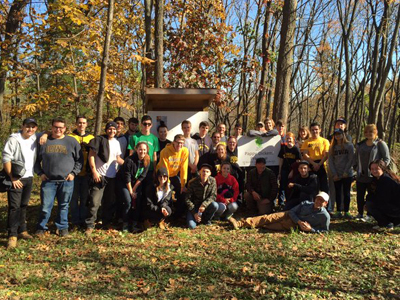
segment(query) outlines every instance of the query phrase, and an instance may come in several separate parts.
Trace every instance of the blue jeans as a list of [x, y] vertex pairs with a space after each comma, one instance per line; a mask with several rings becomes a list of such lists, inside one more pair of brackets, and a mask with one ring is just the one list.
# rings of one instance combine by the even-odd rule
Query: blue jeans
[[[214, 216], [214, 215], [218, 209], [218, 203], [216, 202], [211, 202], [207, 207], [203, 213], [201, 219], [201, 223], [204, 224], [210, 224], [210, 222]], [[194, 216], [191, 211], [187, 211], [187, 225], [189, 229], [192, 229], [196, 228], [197, 224], [195, 219]], [[198, 208], [196, 208], [197, 212]]]
[[53, 206], [56, 198], [58, 203], [58, 211], [55, 223], [58, 230], [68, 229], [68, 210], [70, 201], [73, 193], [74, 185], [74, 181], [43, 181], [41, 185], [41, 206], [38, 221], [37, 230], [48, 230], [47, 224], [50, 217]]
[[76, 176], [74, 182], [74, 189], [70, 204], [72, 224], [77, 225], [83, 225], [87, 216], [88, 212], [87, 205], [87, 200], [89, 193], [89, 176], [85, 175], [86, 176]]
[[219, 217], [223, 216], [224, 218], [228, 219], [236, 212], [238, 208], [238, 204], [236, 202], [230, 203], [227, 205], [223, 203], [219, 202], [218, 203], [218, 210], [216, 211], [215, 216]]

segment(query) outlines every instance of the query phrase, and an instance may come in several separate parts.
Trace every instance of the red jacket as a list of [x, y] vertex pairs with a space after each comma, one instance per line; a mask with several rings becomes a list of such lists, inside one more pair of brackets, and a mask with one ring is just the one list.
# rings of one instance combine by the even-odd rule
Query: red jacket
[[[233, 202], [236, 202], [239, 192], [239, 186], [237, 181], [234, 176], [228, 174], [228, 178], [224, 178], [221, 174], [222, 173], [218, 173], [215, 178], [217, 183], [217, 202], [226, 203], [226, 200], [224, 196], [229, 191], [233, 192]], [[229, 198], [231, 197], [226, 197]]]

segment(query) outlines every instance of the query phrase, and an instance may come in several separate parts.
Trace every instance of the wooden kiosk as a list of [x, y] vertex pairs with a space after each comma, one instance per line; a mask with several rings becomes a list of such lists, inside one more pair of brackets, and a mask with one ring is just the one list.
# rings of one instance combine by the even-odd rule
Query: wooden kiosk
[[194, 89], [174, 88], [170, 89], [158, 88], [146, 88], [146, 100], [145, 105], [147, 113], [153, 118], [153, 126], [151, 130], [153, 134], [157, 135], [157, 127], [163, 122], [167, 125], [169, 132], [167, 138], [173, 141], [173, 137], [177, 134], [182, 133], [181, 126], [181, 122], [185, 120], [191, 121], [192, 125], [192, 132], [198, 132], [199, 123], [203, 121], [208, 121], [208, 113], [207, 109], [217, 94], [217, 89]]

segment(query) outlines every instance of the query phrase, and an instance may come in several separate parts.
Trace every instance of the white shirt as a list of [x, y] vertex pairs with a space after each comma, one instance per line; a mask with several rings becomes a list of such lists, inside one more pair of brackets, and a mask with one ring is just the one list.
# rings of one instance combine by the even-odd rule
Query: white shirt
[[195, 152], [199, 150], [199, 147], [197, 142], [195, 139], [188, 137], [189, 138], [185, 138], [184, 148], [185, 146], [189, 151], [189, 163], [193, 164], [195, 160]]
[[17, 137], [18, 142], [20, 143], [21, 149], [22, 154], [24, 158], [24, 166], [26, 171], [23, 177], [22, 178], [34, 177], [33, 176], [33, 170], [34, 166], [37, 147], [36, 140], [36, 136], [35, 134], [30, 137], [26, 139], [23, 138], [21, 134], [18, 134]]
[[97, 172], [102, 176], [105, 176], [110, 178], [114, 178], [116, 177], [117, 169], [118, 169], [117, 156], [121, 156], [122, 152], [121, 151], [121, 147], [119, 142], [117, 139], [113, 138], [114, 139], [108, 140], [108, 141], [110, 149], [109, 158], [106, 164], [97, 156], [95, 158], [95, 164]]

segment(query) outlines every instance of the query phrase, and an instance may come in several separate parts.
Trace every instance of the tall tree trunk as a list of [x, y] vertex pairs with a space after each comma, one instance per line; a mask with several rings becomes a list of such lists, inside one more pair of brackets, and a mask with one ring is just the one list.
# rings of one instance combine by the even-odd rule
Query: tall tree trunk
[[164, 18], [164, 0], [156, 0], [155, 5], [155, 57], [156, 61], [155, 66], [155, 87], [160, 89], [163, 85], [163, 53], [164, 51], [163, 46], [164, 28], [163, 30]]
[[13, 38], [18, 30], [23, 19], [23, 14], [22, 12], [27, 4], [31, 1], [27, 0], [15, 0], [11, 6], [9, 11], [5, 25], [5, 34], [4, 41], [0, 41], [1, 42], [0, 55], [0, 122], [3, 122], [3, 110], [5, 87], [7, 78], [8, 64], [7, 60], [8, 60], [10, 55], [15, 49], [13, 42]]
[[268, 1], [265, 10], [265, 18], [263, 31], [262, 42], [262, 61], [261, 78], [260, 85], [257, 102], [256, 111], [256, 120], [258, 121], [262, 119], [263, 103], [264, 98], [265, 100], [268, 71], [270, 60], [268, 50], [268, 31], [270, 23], [271, 15], [271, 5], [272, 1]]
[[[152, 22], [151, 18], [153, 5], [153, 0], [144, 0], [145, 8], [145, 54], [146, 58], [152, 59], [152, 32], [151, 28]], [[145, 71], [143, 81], [144, 79], [144, 87], [147, 87], [152, 79], [152, 66], [148, 64], [144, 64], [143, 67]]]
[[279, 54], [277, 66], [277, 73], [275, 91], [275, 99], [273, 109], [273, 119], [281, 119], [286, 123], [288, 115], [290, 96], [290, 83], [292, 68], [294, 48], [293, 44], [296, 21], [297, 0], [285, 0], [283, 8], [283, 17], [281, 31], [281, 36]]
[[98, 135], [101, 133], [102, 122], [103, 106], [105, 90], [106, 82], [106, 78], [109, 60], [109, 51], [111, 40], [113, 20], [114, 8], [114, 0], [109, 0], [108, 5], [107, 25], [106, 30], [106, 35], [104, 43], [103, 56], [102, 60], [100, 81], [99, 90], [97, 98], [97, 102], [95, 134]]

